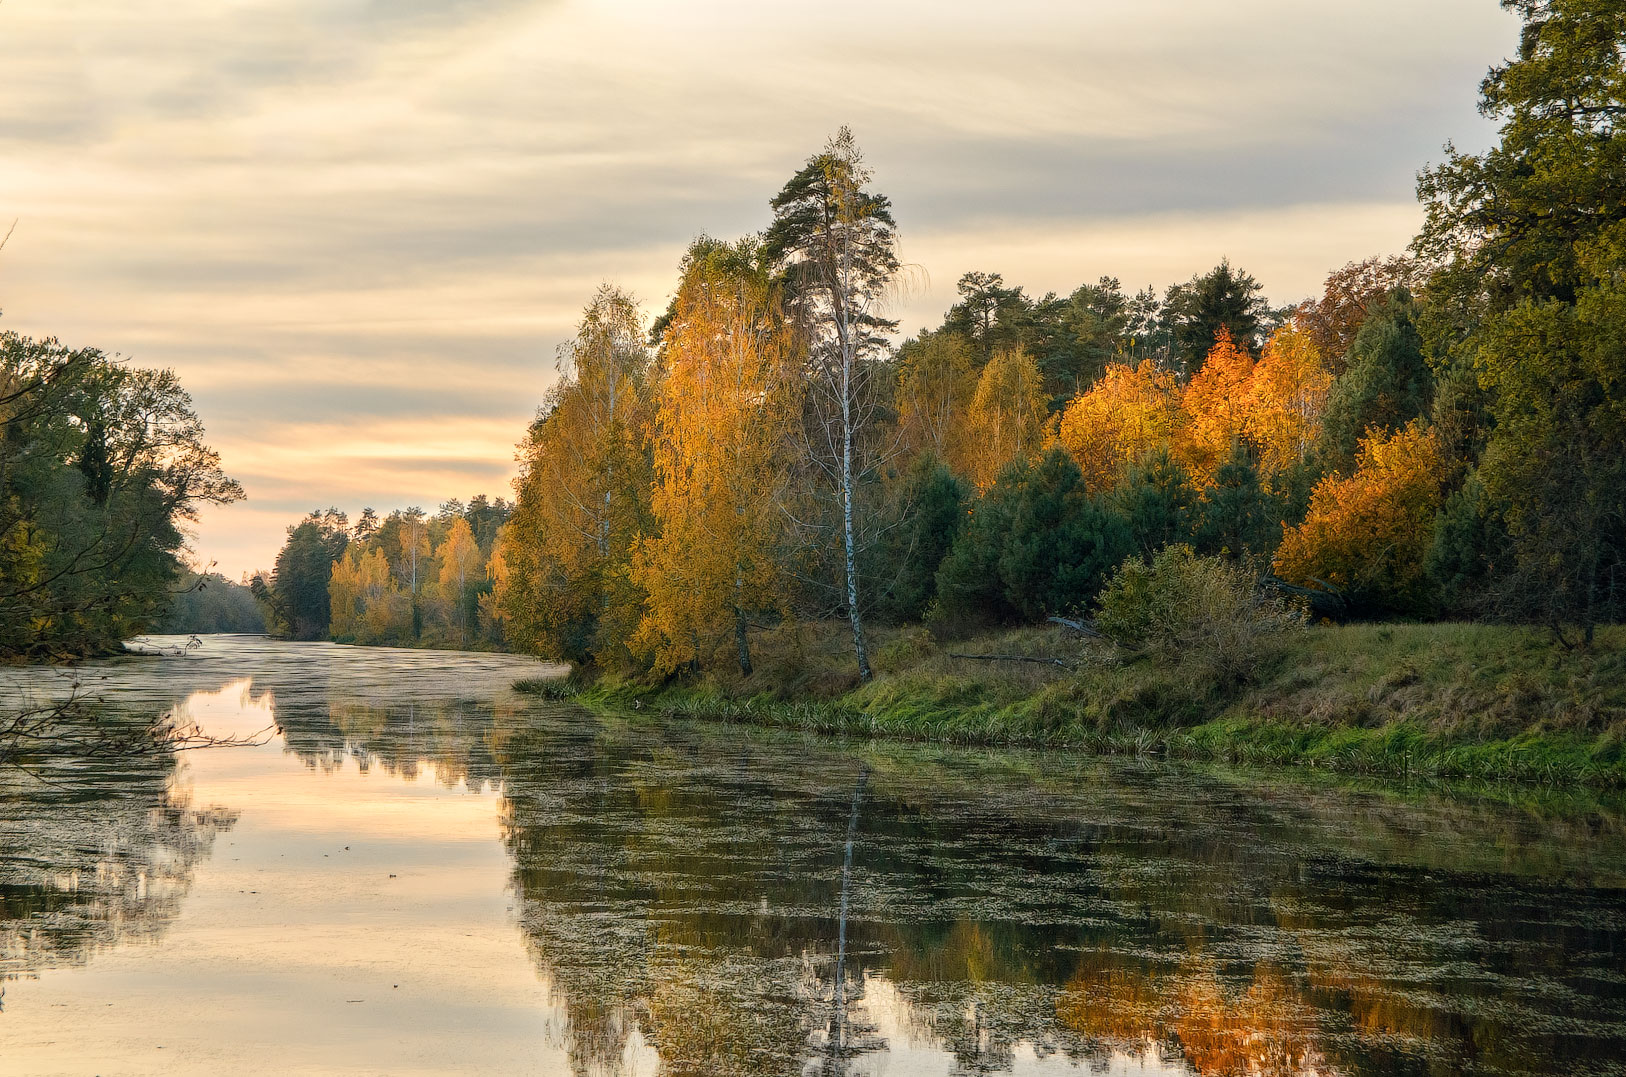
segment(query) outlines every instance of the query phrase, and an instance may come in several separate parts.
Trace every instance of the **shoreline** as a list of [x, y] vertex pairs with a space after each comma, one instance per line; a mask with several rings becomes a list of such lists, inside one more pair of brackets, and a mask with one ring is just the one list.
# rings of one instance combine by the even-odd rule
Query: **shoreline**
[[[981, 651], [1002, 646], [1015, 669], [985, 668], [903, 629], [887, 648], [890, 658], [868, 685], [840, 677], [840, 652], [821, 634], [810, 657], [806, 629], [799, 630], [795, 676], [767, 661], [754, 678], [694, 675], [661, 683], [606, 675], [516, 683], [521, 692], [617, 714], [643, 714], [827, 734], [976, 747], [1042, 749], [1248, 766], [1287, 767], [1398, 779], [1476, 780], [1604, 790], [1626, 789], [1626, 636], [1611, 629], [1588, 651], [1566, 651], [1539, 630], [1506, 626], [1385, 624], [1310, 628], [1284, 643], [1249, 683], [1227, 686], [1208, 681], [1188, 663], [1141, 656], [1125, 658], [1048, 630], [1026, 630], [955, 646]], [[1078, 655], [1052, 675], [1026, 658]]]

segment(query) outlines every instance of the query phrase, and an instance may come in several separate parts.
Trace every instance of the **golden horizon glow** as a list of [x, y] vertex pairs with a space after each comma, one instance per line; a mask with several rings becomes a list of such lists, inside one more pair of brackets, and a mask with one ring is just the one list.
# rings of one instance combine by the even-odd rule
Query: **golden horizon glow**
[[772, 193], [839, 124], [851, 124], [895, 210], [917, 285], [895, 311], [907, 333], [939, 319], [962, 272], [983, 268], [1039, 294], [1114, 275], [1132, 289], [1184, 280], [1227, 256], [1260, 279], [1273, 302], [1296, 301], [1345, 261], [1402, 249], [1419, 219], [1412, 178], [1448, 138], [1470, 147], [1490, 138], [1475, 109], [1477, 77], [1513, 48], [1516, 21], [1490, 0], [1380, 1], [1339, 12], [1276, 0], [1094, 4], [1014, 3], [995, 16], [979, 5], [839, 3], [817, 21], [773, 5], [539, 0], [174, 3], [14, 0], [0, 6], [8, 62], [0, 72], [0, 228], [19, 223], [0, 259], [0, 327], [176, 368], [248, 503], [203, 514], [195, 551], [230, 576], [270, 565], [287, 524], [314, 507], [391, 508], [508, 492], [513, 446], [553, 378], [554, 351], [601, 280], [625, 285], [651, 313], [665, 307], [684, 245], [699, 232], [729, 238], [764, 226]]

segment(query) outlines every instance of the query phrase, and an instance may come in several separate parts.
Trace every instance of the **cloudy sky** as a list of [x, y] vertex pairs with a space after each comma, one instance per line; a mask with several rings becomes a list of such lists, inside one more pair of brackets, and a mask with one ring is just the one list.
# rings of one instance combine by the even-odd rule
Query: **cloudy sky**
[[937, 321], [965, 270], [993, 270], [1039, 294], [1113, 274], [1131, 288], [1186, 279], [1228, 255], [1281, 303], [1307, 296], [1331, 267], [1372, 254], [1400, 252], [1418, 222], [1413, 175], [1449, 139], [1476, 149], [1492, 136], [1475, 109], [1479, 77], [1513, 48], [1516, 24], [1493, 0], [1371, 0], [1335, 5], [1289, 0], [824, 0], [818, 5], [736, 0], [0, 0], [0, 230], [19, 222], [0, 258], [0, 326], [177, 368], [247, 502], [207, 514], [193, 545], [230, 576], [271, 563], [287, 523], [316, 506], [389, 508], [509, 490], [514, 444], [553, 376], [554, 351], [598, 282], [619, 281], [655, 310], [664, 306], [682, 247], [701, 231], [727, 238], [765, 226], [768, 197], [843, 122], [852, 126], [895, 210], [918, 284], [897, 312], [908, 330]]

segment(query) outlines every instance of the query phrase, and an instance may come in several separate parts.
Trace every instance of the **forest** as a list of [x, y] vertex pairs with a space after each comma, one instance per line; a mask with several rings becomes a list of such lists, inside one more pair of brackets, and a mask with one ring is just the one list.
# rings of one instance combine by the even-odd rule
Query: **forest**
[[456, 499], [444, 503], [432, 517], [415, 507], [391, 512], [381, 520], [372, 508], [365, 508], [353, 525], [337, 507], [316, 511], [289, 528], [272, 572], [256, 574], [249, 583], [272, 633], [295, 640], [330, 639], [348, 643], [481, 649], [499, 647], [501, 639], [493, 597], [492, 556], [498, 534], [510, 515], [510, 505], [502, 498], [491, 500], [479, 494], [464, 503]]
[[1626, 609], [1626, 163], [1615, 127], [1626, 93], [1612, 16], [1570, 7], [1529, 8], [1518, 55], [1483, 80], [1482, 111], [1501, 122], [1499, 143], [1483, 154], [1447, 153], [1418, 177], [1425, 224], [1406, 254], [1354, 262], [1329, 274], [1322, 295], [1274, 307], [1250, 273], [1225, 261], [1159, 293], [1103, 277], [1065, 294], [1032, 295], [993, 272], [965, 273], [943, 322], [892, 347], [887, 309], [903, 278], [894, 213], [845, 128], [773, 194], [766, 231], [731, 242], [702, 235], [685, 253], [670, 306], [648, 326], [633, 295], [607, 284], [592, 298], [558, 360], [559, 377], [520, 444], [515, 502], [399, 514], [349, 530], [336, 513], [316, 514], [291, 530], [274, 578], [259, 583], [286, 632], [301, 636], [508, 646], [598, 668], [668, 675], [729, 665], [750, 676], [755, 635], [788, 622], [842, 622], [858, 680], [870, 679], [872, 627], [922, 622], [943, 638], [1058, 617], [1088, 626], [1108, 597], [1108, 625], [1157, 617], [1156, 602], [1240, 586], [1257, 616], [1345, 620], [1494, 620], [1541, 625], [1566, 647], [1584, 646]]

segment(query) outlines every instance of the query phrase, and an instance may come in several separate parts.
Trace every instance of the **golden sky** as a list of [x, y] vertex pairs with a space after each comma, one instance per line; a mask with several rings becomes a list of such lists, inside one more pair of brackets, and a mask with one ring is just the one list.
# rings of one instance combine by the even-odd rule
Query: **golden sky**
[[909, 331], [939, 319], [962, 272], [982, 268], [1040, 294], [1114, 274], [1131, 290], [1186, 279], [1229, 255], [1279, 304], [1304, 298], [1333, 266], [1403, 248], [1419, 221], [1413, 178], [1449, 138], [1470, 150], [1488, 143], [1491, 127], [1474, 112], [1479, 78], [1514, 47], [1516, 24], [1493, 0], [1372, 0], [1336, 5], [1290, 0], [1012, 0], [1005, 2], [831, 0], [815, 5], [756, 0], [2, 0], [0, 10], [0, 229], [19, 221], [0, 259], [0, 326], [178, 369], [246, 502], [205, 516], [194, 546], [230, 576], [271, 563], [287, 523], [318, 506], [391, 508], [508, 490], [514, 445], [554, 374], [554, 352], [597, 283], [629, 286], [651, 311], [664, 307], [682, 248], [699, 232], [728, 238], [765, 226], [770, 195], [843, 122], [852, 126], [894, 208], [918, 285], [895, 312]]

